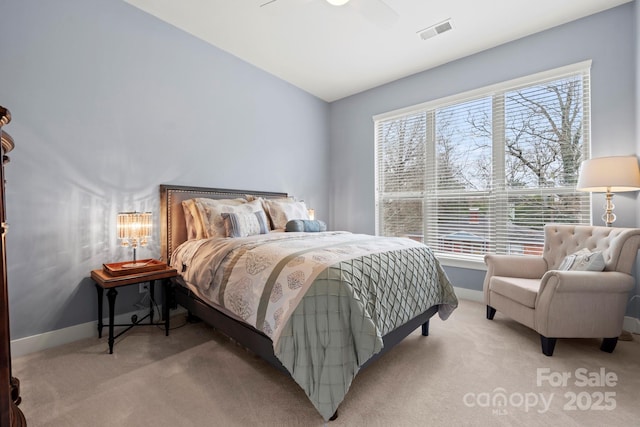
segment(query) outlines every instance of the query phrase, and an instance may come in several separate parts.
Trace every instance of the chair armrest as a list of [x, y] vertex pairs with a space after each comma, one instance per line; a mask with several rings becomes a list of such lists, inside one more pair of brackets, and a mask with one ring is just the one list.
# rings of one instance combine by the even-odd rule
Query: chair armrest
[[546, 261], [541, 256], [526, 255], [522, 256], [510, 255], [486, 254], [484, 258], [485, 263], [487, 266], [487, 277], [496, 276], [502, 276], [534, 279], [541, 278], [545, 273], [547, 269]]
[[544, 274], [541, 280], [539, 296], [550, 283], [553, 288], [553, 292], [560, 293], [627, 293], [633, 288], [635, 283], [632, 276], [625, 273], [614, 271], [597, 272], [550, 270]]
[[568, 271], [550, 270], [543, 276], [535, 303], [535, 330], [544, 336], [553, 337], [594, 338], [592, 337], [607, 338], [615, 337], [620, 333], [630, 291], [635, 283], [633, 276], [625, 273], [612, 271], [600, 272]]

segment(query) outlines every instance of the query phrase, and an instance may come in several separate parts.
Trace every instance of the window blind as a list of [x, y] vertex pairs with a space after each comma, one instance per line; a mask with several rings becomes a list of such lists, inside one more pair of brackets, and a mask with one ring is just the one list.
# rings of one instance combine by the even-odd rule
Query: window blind
[[589, 156], [589, 65], [583, 64], [568, 71], [564, 69], [503, 84], [455, 97], [405, 109], [401, 113], [374, 118], [376, 147], [376, 233], [389, 236], [403, 236], [426, 242], [438, 255], [480, 261], [485, 253], [538, 254], [542, 251], [544, 224], [554, 222], [589, 224], [591, 219], [590, 194], [575, 190], [580, 162]]

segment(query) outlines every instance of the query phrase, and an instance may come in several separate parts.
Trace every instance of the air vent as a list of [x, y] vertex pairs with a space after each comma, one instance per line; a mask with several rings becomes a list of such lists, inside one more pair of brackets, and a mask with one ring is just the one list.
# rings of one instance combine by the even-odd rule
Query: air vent
[[420, 39], [426, 40], [435, 36], [441, 34], [450, 30], [453, 28], [451, 18], [444, 21], [421, 30], [416, 33], [422, 38]]

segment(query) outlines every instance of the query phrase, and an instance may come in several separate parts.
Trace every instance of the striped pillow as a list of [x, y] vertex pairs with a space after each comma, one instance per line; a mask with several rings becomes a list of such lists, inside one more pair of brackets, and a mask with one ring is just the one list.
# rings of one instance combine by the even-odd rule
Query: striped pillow
[[267, 219], [264, 211], [260, 210], [252, 213], [223, 213], [221, 214], [223, 218], [227, 237], [237, 238], [238, 237], [244, 237], [261, 234], [266, 234], [269, 232], [269, 228], [267, 224]]

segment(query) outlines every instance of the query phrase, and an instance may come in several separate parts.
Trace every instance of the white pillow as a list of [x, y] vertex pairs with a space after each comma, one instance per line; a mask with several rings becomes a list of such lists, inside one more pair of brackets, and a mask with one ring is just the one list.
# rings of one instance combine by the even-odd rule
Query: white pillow
[[605, 267], [605, 261], [602, 252], [591, 252], [588, 248], [584, 248], [574, 253], [566, 256], [558, 268], [558, 270], [585, 271], [597, 271], [595, 272], [603, 271]]
[[273, 229], [285, 229], [287, 222], [296, 219], [309, 219], [307, 207], [303, 201], [298, 202], [292, 199], [263, 199], [263, 202], [265, 209], [269, 215]]

